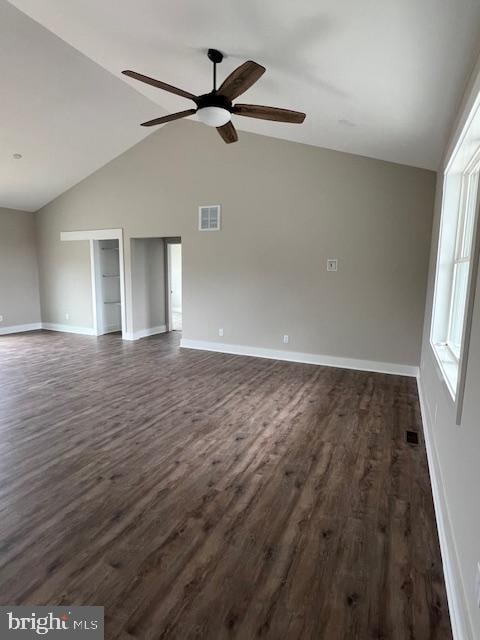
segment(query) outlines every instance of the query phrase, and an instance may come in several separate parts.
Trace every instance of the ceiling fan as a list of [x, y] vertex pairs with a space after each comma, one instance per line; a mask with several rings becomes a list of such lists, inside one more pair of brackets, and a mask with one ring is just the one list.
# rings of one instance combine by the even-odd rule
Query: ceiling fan
[[217, 90], [216, 85], [216, 66], [223, 61], [223, 54], [215, 49], [209, 49], [207, 54], [214, 66], [213, 71], [213, 90], [208, 93], [198, 96], [158, 80], [130, 70], [123, 70], [123, 74], [140, 81], [193, 101], [197, 107], [153, 119], [143, 123], [142, 126], [152, 126], [166, 123], [196, 114], [202, 123], [216, 128], [225, 142], [230, 143], [237, 141], [238, 137], [236, 130], [231, 120], [232, 114], [273, 121], [302, 124], [306, 116], [305, 113], [274, 107], [246, 104], [232, 104], [235, 99], [246, 91], [262, 76], [267, 69], [253, 61], [247, 61], [234, 70], [223, 82]]

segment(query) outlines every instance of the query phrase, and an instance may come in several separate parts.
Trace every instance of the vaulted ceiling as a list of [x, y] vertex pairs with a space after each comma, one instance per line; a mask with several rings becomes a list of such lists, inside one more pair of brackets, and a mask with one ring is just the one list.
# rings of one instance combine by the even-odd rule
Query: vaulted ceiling
[[[50, 201], [150, 133], [144, 129], [132, 125], [142, 117], [148, 117], [155, 105], [142, 95], [3, 0], [0, 0], [0, 70], [1, 84], [0, 119], [0, 206], [33, 211]], [[13, 154], [21, 154], [21, 159], [15, 159]]]
[[[121, 76], [122, 69], [130, 68], [199, 94], [211, 90], [211, 66], [204, 52], [211, 46], [227, 54], [218, 71], [220, 79], [248, 58], [267, 66], [267, 73], [242, 97], [242, 101], [302, 110], [308, 114], [304, 125], [286, 125], [233, 116], [238, 129], [431, 169], [438, 168], [446, 138], [468, 76], [480, 49], [480, 3], [473, 0], [385, 0], [381, 2], [359, 2], [355, 0], [299, 0], [292, 2], [273, 0], [217, 0], [168, 2], [164, 0], [84, 0], [76, 2], [61, 0], [0, 0], [0, 66], [4, 80], [0, 110], [0, 133], [3, 155], [0, 159], [0, 204], [35, 209], [151, 132], [137, 126], [143, 120], [191, 107], [185, 100]], [[22, 153], [22, 160], [13, 160], [11, 153]]]

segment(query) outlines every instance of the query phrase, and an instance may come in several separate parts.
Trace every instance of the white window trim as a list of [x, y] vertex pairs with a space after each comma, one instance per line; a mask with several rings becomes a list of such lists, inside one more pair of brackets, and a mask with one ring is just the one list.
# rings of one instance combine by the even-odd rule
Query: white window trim
[[434, 342], [431, 338], [430, 344], [441, 373], [441, 378], [445, 384], [454, 403], [456, 402], [458, 382], [458, 362], [447, 343]]
[[[470, 264], [468, 278], [460, 354], [459, 359], [447, 342], [435, 342], [433, 338], [433, 329], [435, 317], [437, 287], [440, 269], [443, 226], [444, 218], [443, 204], [445, 200], [445, 186], [448, 167], [444, 174], [444, 183], [442, 197], [441, 225], [438, 244], [435, 284], [430, 332], [430, 344], [443, 379], [456, 408], [456, 424], [461, 425], [462, 411], [470, 342], [471, 327], [475, 297], [475, 287], [477, 279], [480, 250], [480, 188], [477, 188], [477, 198], [475, 208], [470, 256], [469, 260]], [[451, 300], [453, 285], [453, 276], [450, 288], [449, 300]], [[474, 157], [477, 162], [480, 156], [480, 148]], [[457, 254], [457, 240], [455, 246], [455, 258]], [[451, 320], [449, 316], [448, 327], [449, 333]], [[470, 174], [472, 164], [469, 163]]]
[[464, 392], [470, 347], [471, 329], [473, 316], [480, 249], [480, 191], [479, 193], [475, 209], [469, 274], [467, 285], [466, 304], [462, 336], [462, 340], [457, 387], [456, 392], [456, 422], [459, 426], [462, 416]]
[[[462, 343], [458, 350], [452, 341], [452, 334], [455, 311], [454, 302], [459, 274], [459, 264], [468, 264], [467, 281], [470, 273], [475, 239], [472, 235], [475, 228], [476, 206], [478, 193], [479, 167], [478, 151], [463, 173], [460, 196], [459, 213], [457, 224], [452, 270], [453, 272], [450, 285], [449, 300], [449, 315], [446, 332], [446, 344], [454, 360], [459, 364], [462, 351]], [[472, 227], [472, 234], [466, 250], [465, 244], [469, 234], [470, 227]], [[468, 297], [468, 288], [465, 301], [464, 313], [466, 312]]]

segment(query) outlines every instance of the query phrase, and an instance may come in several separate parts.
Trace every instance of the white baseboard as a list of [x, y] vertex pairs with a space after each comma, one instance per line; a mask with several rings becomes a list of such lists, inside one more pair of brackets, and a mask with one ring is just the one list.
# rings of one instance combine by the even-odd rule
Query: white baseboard
[[124, 334], [123, 339], [131, 341], [158, 334], [165, 333], [167, 329], [166, 325], [161, 325], [159, 326], [153, 327], [132, 332], [128, 332]]
[[41, 328], [45, 330], [62, 332], [79, 334], [86, 335], [96, 335], [95, 330], [91, 327], [80, 327], [76, 326], [53, 323], [42, 323]]
[[473, 633], [465, 598], [462, 581], [460, 575], [458, 558], [453, 540], [452, 530], [448, 513], [439, 463], [433, 436], [431, 415], [428, 409], [428, 404], [424, 396], [420, 376], [418, 374], [417, 383], [430, 478], [442, 559], [443, 569], [452, 628], [454, 640], [473, 640]]
[[39, 322], [35, 323], [25, 324], [19, 325], [15, 325], [0, 327], [0, 335], [4, 335], [25, 332], [29, 331], [33, 331], [42, 329], [42, 323]]
[[418, 367], [414, 366], [348, 358], [324, 355], [263, 348], [198, 340], [182, 339], [180, 346], [186, 348], [257, 357], [326, 366], [382, 373], [416, 377], [418, 373]]
[[[54, 331], [84, 335], [96, 336], [97, 334], [94, 328], [90, 327], [83, 327], [46, 322], [44, 323], [36, 323], [25, 325], [16, 325], [0, 328], [0, 335], [17, 333], [42, 329], [50, 331]], [[135, 340], [157, 334], [164, 333], [168, 330], [165, 324], [158, 326], [133, 332], [127, 332], [121, 337], [126, 340]], [[117, 328], [112, 328], [111, 331], [117, 331]]]

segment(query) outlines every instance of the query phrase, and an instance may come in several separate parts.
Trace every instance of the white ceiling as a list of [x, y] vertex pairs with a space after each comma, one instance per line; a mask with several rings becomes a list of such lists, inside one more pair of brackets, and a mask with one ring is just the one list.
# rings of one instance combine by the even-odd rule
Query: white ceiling
[[[36, 210], [137, 142], [150, 131], [131, 125], [150, 115], [154, 106], [150, 101], [3, 0], [0, 0], [0, 66], [1, 88], [0, 111], [0, 206], [26, 210]], [[12, 156], [17, 152], [23, 157], [16, 161]]]
[[[211, 89], [211, 65], [204, 54], [208, 47], [217, 47], [228, 55], [219, 69], [220, 80], [243, 61], [251, 58], [267, 67], [267, 73], [239, 100], [306, 111], [308, 117], [302, 126], [274, 123], [233, 116], [238, 129], [436, 170], [458, 102], [479, 51], [480, 37], [480, 4], [479, 0], [297, 0], [293, 3], [286, 0], [178, 0], [76, 0], [10, 0], [13, 4], [78, 50], [122, 80], [118, 81], [92, 65], [90, 78], [85, 61], [73, 51], [55, 52], [53, 42], [44, 36], [15, 32], [10, 37], [8, 57], [19, 68], [18, 57], [44, 57], [43, 85], [28, 83], [28, 74], [10, 78], [9, 87], [16, 86], [16, 98], [10, 98], [12, 112], [20, 97], [20, 114], [11, 121], [11, 145], [16, 142], [15, 129], [22, 130], [32, 107], [41, 91], [53, 81], [46, 69], [53, 70], [57, 87], [49, 104], [36, 105], [35, 116], [43, 118], [38, 130], [40, 141], [56, 136], [48, 154], [59, 154], [75, 165], [91, 165], [86, 174], [108, 159], [108, 148], [112, 143], [111, 158], [143, 136], [138, 123], [165, 113], [190, 108], [191, 102], [120, 76], [121, 69], [130, 68], [199, 94]], [[71, 111], [68, 136], [81, 127], [77, 145], [69, 150], [55, 123], [67, 97]], [[73, 65], [83, 65], [82, 81], [90, 86], [79, 89], [71, 76], [66, 95], [59, 93], [58, 71], [67, 76]], [[97, 165], [81, 145], [100, 136], [105, 156]], [[105, 130], [103, 120], [107, 113], [114, 114], [123, 133], [118, 139], [112, 129]], [[135, 104], [128, 85], [159, 105]], [[40, 47], [42, 37], [49, 55]], [[23, 152], [16, 143], [10, 150]]]

